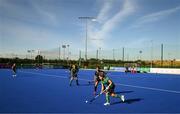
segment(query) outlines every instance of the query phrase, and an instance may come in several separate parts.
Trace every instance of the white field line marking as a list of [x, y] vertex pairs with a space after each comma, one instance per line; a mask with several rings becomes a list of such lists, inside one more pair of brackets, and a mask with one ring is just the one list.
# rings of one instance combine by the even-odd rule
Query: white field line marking
[[[67, 76], [68, 77], [58, 75], [46, 74], [40, 73], [28, 72], [20, 71], [18, 72], [24, 73], [35, 74], [39, 75], [43, 75], [47, 77], [54, 77], [67, 79], [69, 77]], [[78, 80], [88, 81], [92, 81], [87, 79], [82, 79], [78, 78]]]
[[169, 90], [156, 88], [147, 87], [137, 86], [125, 84], [121, 84], [117, 83], [115, 84], [118, 85], [124, 86], [137, 88], [144, 89], [153, 90], [167, 92], [172, 93], [176, 93], [180, 94], [180, 91]]
[[22, 71], [20, 71], [18, 72], [25, 73], [34, 74], [41, 75], [45, 75], [46, 77], [50, 77], [54, 76], [52, 77], [63, 78], [68, 78], [64, 76], [54, 75], [48, 74], [38, 73], [30, 72], [24, 71], [26, 72]]
[[[147, 87], [137, 86], [125, 84], [116, 83], [116, 85], [124, 86], [129, 87], [137, 88], [150, 90], [159, 91], [165, 92], [174, 93], [180, 94], [180, 91], [169, 90], [156, 88]], [[69, 78], [67, 77], [57, 75], [53, 75], [40, 73], [26, 72], [21, 71], [19, 72], [25, 73], [36, 74], [41, 75], [45, 75], [49, 77], [53, 77], [52, 76], [54, 77], [61, 78]], [[88, 81], [92, 81], [93, 80], [83, 79], [78, 78], [78, 80]]]

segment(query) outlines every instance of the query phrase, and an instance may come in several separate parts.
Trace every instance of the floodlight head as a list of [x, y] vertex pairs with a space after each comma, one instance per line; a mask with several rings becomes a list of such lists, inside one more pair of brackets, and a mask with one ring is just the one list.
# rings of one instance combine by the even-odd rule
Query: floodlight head
[[93, 18], [92, 21], [94, 21], [94, 22], [98, 20], [95, 18]]

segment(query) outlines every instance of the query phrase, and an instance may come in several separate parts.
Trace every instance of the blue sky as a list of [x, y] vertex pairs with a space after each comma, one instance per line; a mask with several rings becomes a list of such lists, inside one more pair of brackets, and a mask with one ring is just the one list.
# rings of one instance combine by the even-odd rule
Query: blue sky
[[[136, 50], [150, 48], [153, 44], [154, 54], [156, 50], [156, 46], [163, 44], [171, 45], [177, 48], [168, 49], [167, 55], [171, 56], [174, 58], [180, 59], [179, 51], [180, 47], [180, 0], [0, 0], [0, 54], [1, 56], [7, 53], [11, 53], [20, 54], [27, 53], [27, 50], [31, 49], [36, 50], [49, 50], [54, 49], [63, 44], [70, 45], [69, 50], [70, 48], [71, 53], [76, 53], [77, 57], [80, 50], [84, 51], [85, 47], [85, 21], [78, 19], [78, 17], [89, 16], [97, 17], [95, 21], [89, 20], [88, 23], [88, 52], [101, 48], [103, 50], [110, 50], [115, 49], [119, 50], [123, 47], [128, 48], [139, 48]], [[145, 58], [149, 56], [149, 55], [143, 52]]]

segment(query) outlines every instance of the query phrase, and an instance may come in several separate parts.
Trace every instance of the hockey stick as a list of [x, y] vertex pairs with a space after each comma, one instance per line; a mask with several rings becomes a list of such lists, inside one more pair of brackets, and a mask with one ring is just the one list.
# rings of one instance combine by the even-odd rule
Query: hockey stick
[[87, 104], [88, 102], [91, 103], [95, 100], [107, 90], [106, 88], [105, 90], [104, 90], [100, 93], [88, 101], [87, 99], [86, 102]]

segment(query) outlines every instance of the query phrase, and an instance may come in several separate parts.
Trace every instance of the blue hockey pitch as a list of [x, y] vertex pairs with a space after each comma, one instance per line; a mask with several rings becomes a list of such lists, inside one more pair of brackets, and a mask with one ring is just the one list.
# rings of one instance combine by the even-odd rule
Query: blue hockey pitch
[[[41, 69], [37, 70], [33, 69], [18, 69], [17, 76], [12, 78], [12, 71], [8, 69], [0, 69], [0, 113], [180, 113], [180, 75], [151, 74], [150, 73], [146, 74], [145, 73], [135, 74], [130, 73], [126, 74], [121, 72], [113, 72], [109, 71], [107, 74], [112, 80], [115, 83], [116, 87], [115, 91], [120, 95], [124, 94], [127, 101], [123, 102], [116, 98], [111, 98], [111, 106], [104, 106], [105, 100], [105, 96], [104, 94], [100, 96], [94, 101], [91, 103], [85, 103], [85, 101], [90, 99], [94, 97], [93, 92], [94, 87], [93, 83], [88, 82], [93, 80], [94, 70], [80, 70], [79, 75], [79, 81], [80, 85], [78, 87], [73, 81], [72, 86], [69, 86], [69, 73], [67, 69]], [[101, 85], [99, 84], [98, 88], [98, 92], [100, 92]]]

